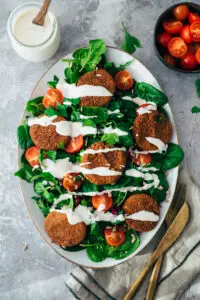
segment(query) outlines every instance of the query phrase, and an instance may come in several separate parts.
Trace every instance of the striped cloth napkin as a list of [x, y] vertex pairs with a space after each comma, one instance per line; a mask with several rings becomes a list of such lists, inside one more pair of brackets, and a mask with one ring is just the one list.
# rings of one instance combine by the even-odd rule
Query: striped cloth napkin
[[[186, 184], [187, 190], [186, 195], [186, 199], [190, 207], [190, 219], [184, 231], [181, 236], [166, 254], [164, 260], [159, 280], [158, 287], [155, 298], [157, 300], [176, 300], [180, 299], [188, 287], [200, 272], [200, 232], [199, 228], [200, 196], [200, 189], [194, 184], [185, 170], [182, 170], [178, 182]], [[66, 282], [66, 285], [70, 290], [76, 299], [87, 300], [102, 299], [100, 300], [115, 299], [122, 299], [132, 283], [138, 276], [140, 272], [144, 267], [157, 243], [154, 242], [144, 249], [143, 252], [124, 263], [108, 269], [98, 270], [88, 269], [80, 267], [75, 267]], [[148, 276], [142, 284], [134, 299], [145, 299], [145, 297], [148, 281]]]

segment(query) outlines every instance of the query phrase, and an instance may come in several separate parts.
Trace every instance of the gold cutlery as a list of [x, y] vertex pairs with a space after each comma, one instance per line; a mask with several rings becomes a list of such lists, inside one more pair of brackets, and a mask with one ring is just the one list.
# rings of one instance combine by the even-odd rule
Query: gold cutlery
[[159, 243], [156, 249], [151, 256], [147, 264], [136, 280], [134, 281], [129, 290], [126, 294], [123, 299], [126, 300], [132, 299], [131, 298], [150, 269], [158, 259], [177, 239], [180, 235], [184, 228], [188, 220], [189, 216], [189, 208], [188, 206], [185, 202], [171, 224], [168, 229], [164, 236]]

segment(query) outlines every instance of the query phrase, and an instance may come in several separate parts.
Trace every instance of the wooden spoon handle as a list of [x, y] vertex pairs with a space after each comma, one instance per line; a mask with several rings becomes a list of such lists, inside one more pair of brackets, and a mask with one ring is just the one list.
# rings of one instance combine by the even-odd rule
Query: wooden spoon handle
[[147, 291], [146, 298], [144, 299], [149, 300], [153, 300], [155, 294], [157, 283], [157, 282], [159, 275], [162, 263], [163, 257], [164, 256], [160, 256], [160, 257], [155, 264], [155, 266], [154, 267], [149, 281], [149, 285]]
[[48, 8], [50, 4], [51, 0], [44, 0], [42, 5], [38, 13], [34, 19], [33, 19], [32, 23], [36, 24], [37, 25], [43, 26], [44, 24], [45, 17], [48, 10]]

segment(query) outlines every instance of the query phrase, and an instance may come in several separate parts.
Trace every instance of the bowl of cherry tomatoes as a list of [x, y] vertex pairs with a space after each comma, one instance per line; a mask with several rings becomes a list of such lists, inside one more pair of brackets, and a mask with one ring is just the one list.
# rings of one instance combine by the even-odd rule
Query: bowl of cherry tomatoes
[[168, 67], [175, 70], [187, 73], [195, 73], [200, 72], [200, 5], [194, 3], [184, 2], [172, 6], [162, 13], [158, 19], [155, 26], [154, 35], [155, 49], [158, 56], [163, 63]]

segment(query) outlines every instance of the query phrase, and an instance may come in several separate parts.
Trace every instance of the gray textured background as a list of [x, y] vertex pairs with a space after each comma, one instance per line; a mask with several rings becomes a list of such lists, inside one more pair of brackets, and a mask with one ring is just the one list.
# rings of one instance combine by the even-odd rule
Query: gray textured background
[[[156, 19], [161, 12], [169, 6], [180, 1], [164, 0], [157, 1], [139, 0], [66, 0], [52, 1], [51, 9], [56, 15], [60, 24], [62, 41], [60, 48], [56, 55], [48, 61], [43, 63], [29, 63], [17, 56], [11, 46], [6, 31], [6, 22], [11, 11], [19, 4], [26, 2], [21, 0], [0, 1], [0, 80], [1, 84], [0, 117], [1, 122], [0, 129], [0, 159], [1, 163], [0, 174], [1, 179], [0, 198], [0, 299], [32, 299], [74, 299], [66, 288], [64, 283], [69, 272], [73, 266], [62, 259], [45, 244], [31, 222], [29, 218], [21, 197], [18, 179], [12, 176], [16, 168], [16, 128], [20, 122], [24, 106], [36, 82], [44, 72], [57, 60], [77, 47], [85, 45], [92, 38], [104, 38], [107, 44], [119, 46], [123, 35], [120, 22], [124, 21], [130, 31], [141, 40], [143, 47], [136, 52], [135, 56], [151, 70], [168, 95], [177, 126], [180, 143], [185, 152], [185, 165], [197, 183], [200, 183], [200, 171], [199, 167], [200, 143], [199, 133], [200, 123], [200, 115], [191, 115], [191, 106], [200, 104], [195, 91], [194, 80], [200, 76], [177, 73], [166, 68], [155, 55], [153, 47], [153, 31]], [[187, 299], [200, 299], [200, 278], [197, 278], [186, 294]], [[24, 251], [24, 244], [28, 244], [28, 249]]]

